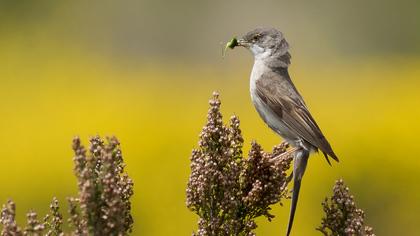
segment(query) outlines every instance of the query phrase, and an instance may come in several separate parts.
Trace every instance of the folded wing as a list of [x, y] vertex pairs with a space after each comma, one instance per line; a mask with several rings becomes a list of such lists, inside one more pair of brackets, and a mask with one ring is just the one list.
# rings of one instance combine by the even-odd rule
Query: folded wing
[[322, 151], [329, 163], [328, 155], [338, 162], [338, 158], [333, 151], [330, 145], [322, 133], [319, 127], [308, 110], [302, 98], [291, 81], [287, 71], [284, 73], [277, 73], [273, 72], [265, 73], [261, 78], [256, 81], [256, 94], [275, 114], [279, 116], [287, 127], [294, 132], [301, 138]]

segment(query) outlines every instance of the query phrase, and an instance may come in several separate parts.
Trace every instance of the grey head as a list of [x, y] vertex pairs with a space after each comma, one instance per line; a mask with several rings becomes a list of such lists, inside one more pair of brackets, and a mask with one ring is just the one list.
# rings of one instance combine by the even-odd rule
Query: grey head
[[248, 49], [253, 53], [255, 60], [264, 60], [269, 64], [275, 66], [283, 67], [287, 67], [290, 63], [289, 46], [283, 35], [283, 33], [273, 28], [257, 28], [245, 34], [242, 38], [238, 39], [238, 46], [244, 47]]

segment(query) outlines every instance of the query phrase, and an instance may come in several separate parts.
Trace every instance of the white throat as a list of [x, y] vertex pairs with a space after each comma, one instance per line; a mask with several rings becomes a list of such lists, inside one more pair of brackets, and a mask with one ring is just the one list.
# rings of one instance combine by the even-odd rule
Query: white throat
[[263, 60], [268, 58], [268, 57], [272, 55], [272, 50], [270, 49], [266, 49], [259, 46], [255, 44], [252, 44], [249, 49], [253, 53], [255, 61], [259, 60]]

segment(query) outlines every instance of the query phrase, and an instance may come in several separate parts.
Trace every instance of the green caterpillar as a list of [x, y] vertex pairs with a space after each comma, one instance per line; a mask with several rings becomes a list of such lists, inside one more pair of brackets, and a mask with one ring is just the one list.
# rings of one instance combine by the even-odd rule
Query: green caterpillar
[[223, 51], [222, 52], [222, 56], [224, 56], [225, 55], [228, 48], [233, 49], [237, 46], [238, 46], [238, 41], [236, 37], [232, 38], [227, 44], [226, 42], [226, 45]]

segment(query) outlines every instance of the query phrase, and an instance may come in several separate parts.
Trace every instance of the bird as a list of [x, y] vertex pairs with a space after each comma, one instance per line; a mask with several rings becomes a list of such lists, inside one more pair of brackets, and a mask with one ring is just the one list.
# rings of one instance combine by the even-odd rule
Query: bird
[[293, 185], [291, 205], [288, 225], [286, 236], [290, 235], [292, 228], [302, 180], [308, 161], [310, 154], [319, 150], [323, 153], [328, 164], [331, 165], [329, 157], [338, 162], [339, 160], [311, 114], [301, 95], [296, 88], [292, 81], [288, 71], [288, 68], [291, 62], [291, 56], [289, 52], [289, 45], [282, 32], [274, 28], [257, 28], [247, 33], [242, 37], [238, 39], [235, 38], [229, 46], [232, 50], [235, 46], [243, 47], [251, 51], [254, 57], [254, 62], [250, 78], [250, 89], [251, 99], [257, 111], [264, 122], [276, 133], [280, 136], [292, 147], [293, 155], [293, 170], [290, 177], [293, 178]]

